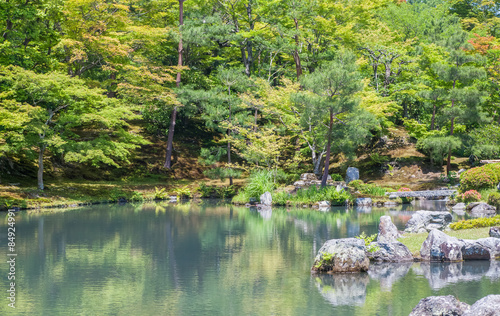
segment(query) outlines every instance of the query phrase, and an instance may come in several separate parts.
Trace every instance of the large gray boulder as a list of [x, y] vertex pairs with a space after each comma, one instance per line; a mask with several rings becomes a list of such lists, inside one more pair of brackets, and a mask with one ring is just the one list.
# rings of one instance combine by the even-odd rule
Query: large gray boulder
[[380, 242], [396, 242], [398, 238], [402, 237], [401, 236], [401, 235], [397, 228], [393, 223], [390, 216], [381, 216], [378, 231], [377, 241]]
[[[489, 259], [494, 260], [500, 257], [500, 238], [489, 237], [487, 238], [483, 238], [476, 240], [461, 240], [464, 244], [462, 250], [463, 254], [467, 250], [463, 249], [468, 245], [472, 245], [476, 249], [483, 249], [481, 253], [485, 253], [489, 252], [490, 256]], [[464, 259], [468, 259], [472, 260], [474, 258], [467, 255]]]
[[428, 232], [434, 229], [442, 230], [446, 228], [448, 224], [452, 222], [452, 217], [451, 213], [447, 212], [435, 211], [425, 211], [421, 210], [414, 213], [411, 218], [407, 223], [405, 227], [405, 232], [414, 233], [419, 233]]
[[491, 250], [489, 246], [475, 240], [461, 240], [463, 244], [461, 249], [462, 255], [463, 260], [491, 260]]
[[489, 231], [489, 236], [492, 237], [496, 238], [500, 238], [500, 227], [498, 226], [496, 227], [491, 227]]
[[489, 295], [477, 301], [472, 305], [471, 305], [469, 309], [463, 313], [463, 316], [496, 316], [500, 315], [500, 295]]
[[[471, 208], [470, 208], [469, 212], [472, 217], [491, 217], [496, 215], [496, 207], [495, 207], [483, 202], [476, 204]], [[469, 205], [467, 208], [469, 209]]]
[[360, 272], [368, 271], [369, 265], [369, 260], [365, 251], [365, 244], [363, 240], [355, 238], [345, 238], [343, 239], [334, 239], [326, 241], [318, 252], [312, 267], [312, 272], [329, 273]]
[[412, 311], [408, 316], [454, 316], [463, 315], [471, 307], [468, 304], [461, 302], [451, 295], [446, 296], [432, 296], [422, 299]]
[[427, 238], [422, 245], [420, 253], [422, 260], [427, 261], [448, 261], [452, 262], [457, 261], [463, 261], [462, 252], [462, 248], [463, 242], [454, 237], [451, 237], [440, 231], [435, 229], [430, 232]]
[[410, 262], [414, 260], [413, 256], [409, 249], [405, 245], [400, 242], [375, 242], [371, 243], [370, 247], [378, 247], [373, 249], [378, 249], [373, 252], [366, 252], [370, 260], [378, 262]]
[[270, 192], [266, 192], [260, 196], [260, 201], [261, 205], [267, 206], [271, 206], [272, 204], [272, 196]]
[[354, 180], [359, 180], [359, 169], [354, 167], [348, 167], [346, 174], [346, 179], [345, 177], [346, 184]]

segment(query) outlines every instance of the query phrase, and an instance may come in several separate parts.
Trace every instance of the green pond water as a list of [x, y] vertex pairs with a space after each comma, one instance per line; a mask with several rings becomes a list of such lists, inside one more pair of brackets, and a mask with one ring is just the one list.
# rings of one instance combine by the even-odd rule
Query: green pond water
[[101, 205], [72, 210], [16, 213], [16, 297], [15, 309], [8, 306], [9, 272], [7, 240], [8, 213], [0, 213], [0, 273], [0, 288], [3, 296], [0, 302], [0, 315], [408, 315], [420, 299], [432, 295], [453, 295], [470, 304], [489, 294], [500, 294], [500, 264], [496, 262], [478, 262], [447, 264], [416, 263], [372, 265], [368, 273], [336, 275], [311, 275], [310, 270], [315, 255], [323, 243], [329, 239], [376, 233], [380, 216], [389, 215], [401, 230], [415, 208], [441, 209], [445, 207], [439, 203], [390, 209], [332, 209], [329, 213], [314, 210], [276, 208], [266, 212], [221, 203], [180, 204]]

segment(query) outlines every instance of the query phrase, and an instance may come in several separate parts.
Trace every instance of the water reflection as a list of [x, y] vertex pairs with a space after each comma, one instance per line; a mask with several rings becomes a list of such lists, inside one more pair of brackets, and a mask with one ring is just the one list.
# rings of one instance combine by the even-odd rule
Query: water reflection
[[[362, 232], [375, 234], [381, 216], [389, 215], [400, 230], [411, 216], [411, 211], [372, 208], [370, 212], [360, 212], [353, 208], [333, 208], [328, 212], [299, 208], [261, 210], [207, 203], [188, 203], [175, 205], [163, 204], [123, 205], [104, 205], [69, 211], [19, 212], [16, 216], [16, 228], [20, 233], [15, 245], [18, 251], [19, 301], [15, 311], [8, 310], [5, 304], [0, 304], [0, 315], [70, 315], [75, 314], [102, 315], [113, 314], [136, 315], [248, 315], [305, 315], [407, 315], [421, 298], [435, 294], [433, 288], [441, 287], [444, 294], [459, 292], [472, 296], [461, 301], [471, 303], [488, 294], [498, 294], [500, 286], [498, 263], [474, 269], [450, 267], [444, 273], [421, 264], [373, 265], [369, 273], [311, 277], [310, 270], [314, 256], [325, 241], [334, 238], [354, 237]], [[8, 280], [0, 277], [0, 290], [6, 288]], [[0, 219], [0, 231], [6, 231], [7, 221]], [[0, 275], [7, 275], [7, 265], [0, 265]], [[468, 279], [452, 278], [458, 274], [475, 276]], [[7, 257], [5, 247], [0, 247], [0, 257]], [[470, 291], [470, 282], [475, 282], [481, 286]], [[4, 244], [6, 236], [0, 234], [0, 243]], [[434, 282], [427, 281], [426, 275]]]
[[413, 263], [411, 262], [404, 263], [381, 263], [371, 264], [369, 269], [368, 274], [371, 278], [380, 282], [380, 286], [383, 291], [391, 291], [393, 284], [397, 281], [404, 277], [409, 271]]
[[334, 306], [345, 305], [349, 306], [354, 305], [362, 306], [365, 303], [368, 287], [372, 280], [379, 282], [375, 285], [383, 292], [389, 292], [393, 291], [393, 286], [407, 279], [410, 271], [416, 275], [424, 276], [432, 290], [440, 290], [461, 283], [469, 283], [475, 281], [481, 281], [488, 280], [492, 282], [500, 280], [500, 262], [496, 261], [490, 261], [479, 260], [454, 263], [389, 263], [371, 264], [367, 273], [324, 275], [319, 276], [315, 279], [317, 288], [324, 299]]
[[316, 276], [315, 279], [316, 285], [323, 298], [328, 301], [331, 305], [336, 306], [346, 305], [349, 306], [355, 305], [356, 306], [361, 306], [365, 303], [367, 286], [370, 280], [368, 274], [364, 273], [349, 273], [347, 274], [321, 275]]
[[423, 262], [413, 268], [416, 274], [424, 276], [428, 281], [431, 288], [437, 290], [459, 282], [478, 281], [484, 277], [491, 280], [500, 280], [500, 262], [494, 261], [476, 260], [478, 261], [468, 261], [453, 263], [425, 263]]

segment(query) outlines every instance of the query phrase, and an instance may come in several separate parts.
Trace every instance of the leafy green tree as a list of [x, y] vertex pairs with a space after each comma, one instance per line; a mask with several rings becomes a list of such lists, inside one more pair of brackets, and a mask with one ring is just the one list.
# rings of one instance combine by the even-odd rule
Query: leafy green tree
[[[463, 49], [469, 47], [467, 42], [468, 34], [460, 29], [456, 29], [454, 33], [448, 38], [446, 45], [448, 55], [444, 62], [439, 62], [432, 65], [434, 71], [443, 83], [443, 88], [447, 90], [447, 98], [450, 102], [450, 106], [443, 110], [443, 115], [450, 121], [449, 130], [449, 135], [453, 138], [456, 120], [474, 122], [479, 122], [485, 119], [484, 115], [479, 107], [483, 94], [473, 86], [474, 80], [485, 78], [485, 73], [484, 69], [478, 67], [473, 63], [478, 61], [477, 57], [468, 53]], [[450, 146], [447, 161], [447, 173], [450, 173], [451, 155], [452, 151]]]
[[355, 112], [359, 102], [353, 95], [362, 88], [359, 74], [357, 70], [355, 55], [348, 51], [340, 53], [334, 60], [323, 64], [313, 73], [303, 77], [303, 86], [314, 94], [314, 97], [310, 99], [311, 103], [320, 115], [321, 119], [328, 117], [328, 126], [325, 165], [321, 185], [326, 187], [331, 151], [332, 137], [334, 126], [334, 122], [341, 124], [348, 124], [342, 119], [349, 114]]
[[120, 161], [127, 162], [132, 151], [145, 141], [140, 135], [128, 133], [126, 120], [137, 117], [118, 100], [107, 98], [101, 89], [92, 89], [87, 87], [82, 80], [56, 72], [39, 74], [17, 67], [0, 67], [0, 110], [11, 115], [1, 116], [0, 125], [5, 141], [1, 146], [3, 151], [16, 152], [22, 151], [33, 157], [38, 155], [38, 188], [43, 190], [44, 154], [48, 151], [63, 155], [65, 160], [69, 162], [89, 163], [94, 166], [107, 165], [118, 167]]

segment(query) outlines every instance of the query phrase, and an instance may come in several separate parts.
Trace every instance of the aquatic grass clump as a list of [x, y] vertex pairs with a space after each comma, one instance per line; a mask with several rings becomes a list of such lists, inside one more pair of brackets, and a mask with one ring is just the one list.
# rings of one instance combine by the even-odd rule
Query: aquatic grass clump
[[266, 192], [272, 192], [275, 187], [274, 179], [272, 171], [264, 170], [259, 170], [254, 172], [250, 175], [248, 184], [245, 186], [244, 191], [249, 197], [260, 198], [261, 195]]

